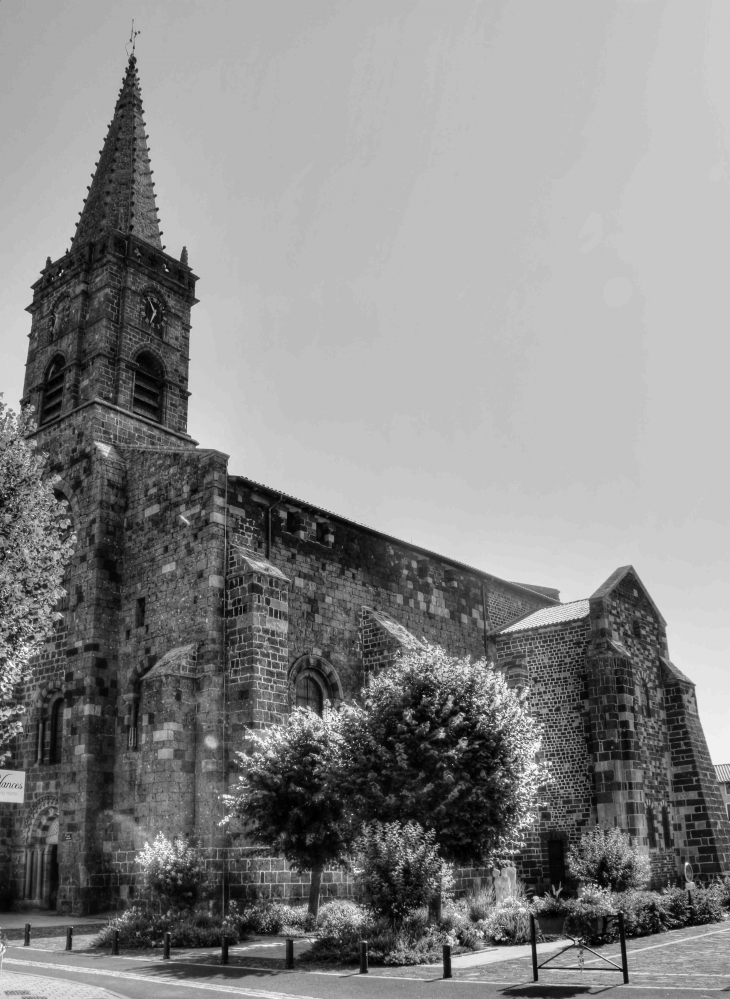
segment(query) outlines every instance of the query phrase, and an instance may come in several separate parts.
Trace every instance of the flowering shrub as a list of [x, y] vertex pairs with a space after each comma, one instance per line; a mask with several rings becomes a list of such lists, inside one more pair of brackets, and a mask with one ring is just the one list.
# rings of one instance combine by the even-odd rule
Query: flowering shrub
[[481, 920], [485, 920], [496, 903], [494, 888], [490, 886], [480, 890], [477, 895], [469, 899], [467, 905], [467, 912], [470, 920], [475, 923]]
[[531, 906], [533, 913], [537, 915], [556, 916], [568, 915], [570, 908], [568, 900], [560, 897], [563, 888], [552, 886], [550, 892], [543, 896], [534, 899]]
[[111, 946], [114, 930], [119, 930], [119, 944], [125, 948], [154, 948], [162, 945], [165, 932], [171, 933], [171, 947], [189, 947], [220, 946], [223, 935], [227, 935], [231, 944], [238, 943], [242, 935], [234, 920], [202, 912], [195, 913], [172, 910], [162, 913], [148, 913], [134, 906], [103, 928], [94, 940], [94, 947]]
[[[677, 925], [683, 925], [674, 922], [665, 903], [665, 896], [655, 892], [631, 889], [615, 896], [614, 904], [616, 909], [624, 913], [624, 921], [626, 936], [636, 937], [664, 932]], [[612, 933], [613, 937], [618, 938], [617, 926]]]
[[584, 833], [577, 848], [571, 846], [567, 859], [570, 875], [577, 880], [619, 892], [634, 888], [641, 888], [648, 882], [650, 875], [650, 866], [648, 858], [639, 853], [638, 848], [631, 845], [630, 838], [617, 827], [606, 830], [597, 827]]
[[504, 943], [515, 944], [528, 942], [530, 938], [530, 909], [525, 899], [517, 896], [509, 896], [495, 905], [484, 922], [484, 931], [487, 937], [498, 943]]
[[286, 929], [305, 931], [311, 931], [314, 926], [314, 919], [309, 914], [305, 906], [291, 906], [277, 900], [260, 899], [253, 902], [231, 903], [229, 915], [231, 919], [235, 920], [242, 932], [261, 934], [279, 934]]
[[363, 901], [376, 915], [388, 917], [395, 921], [402, 921], [408, 913], [428, 903], [432, 898], [440, 893], [443, 900], [452, 894], [453, 878], [441, 859], [435, 841], [435, 831], [426, 831], [417, 823], [387, 823], [373, 822], [366, 825], [356, 845], [358, 867], [356, 874]]
[[321, 936], [333, 939], [344, 939], [359, 938], [361, 931], [368, 921], [366, 913], [360, 906], [353, 902], [345, 900], [333, 900], [323, 906], [320, 911], [317, 926]]
[[151, 847], [147, 842], [137, 858], [142, 871], [142, 881], [144, 888], [158, 898], [161, 906], [165, 904], [174, 908], [190, 908], [210, 891], [210, 880], [203, 864], [198, 858], [194, 850], [182, 839], [169, 840], [160, 832]]

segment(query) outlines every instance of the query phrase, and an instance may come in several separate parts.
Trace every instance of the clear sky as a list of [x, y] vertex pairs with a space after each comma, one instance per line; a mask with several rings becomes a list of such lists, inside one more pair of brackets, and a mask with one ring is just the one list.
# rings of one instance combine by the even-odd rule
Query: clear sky
[[190, 433], [203, 444], [231, 454], [230, 470], [509, 579], [559, 587], [565, 600], [587, 597], [620, 565], [633, 563], [669, 623], [670, 656], [694, 680], [713, 761], [730, 762], [728, 446], [728, 272], [730, 265], [730, 7], [729, 3], [448, 0], [174, 0], [5, 1], [0, 6], [0, 268], [0, 391], [16, 406], [27, 348], [29, 288], [49, 255], [55, 259], [67, 249], [123, 76], [131, 17], [141, 31], [137, 53], [164, 243], [176, 255], [185, 243], [199, 281], [192, 336]]

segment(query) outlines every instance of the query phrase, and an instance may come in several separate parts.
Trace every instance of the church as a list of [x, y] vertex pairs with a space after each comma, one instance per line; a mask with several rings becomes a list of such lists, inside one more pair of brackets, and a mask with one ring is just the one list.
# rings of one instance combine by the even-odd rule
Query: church
[[[26, 723], [10, 764], [27, 772], [25, 804], [4, 806], [0, 825], [0, 866], [15, 909], [49, 908], [80, 915], [128, 905], [135, 899], [136, 853], [159, 833], [188, 837], [215, 874], [224, 898], [265, 895], [299, 898], [307, 894], [306, 878], [223, 825], [220, 797], [236, 778], [236, 757], [249, 731], [278, 723], [295, 704], [322, 713], [357, 693], [402, 650], [433, 642], [455, 654], [488, 658], [512, 686], [525, 692], [531, 713], [545, 723], [542, 751], [551, 773], [518, 865], [521, 878], [534, 887], [565, 881], [565, 850], [593, 825], [619, 826], [648, 854], [656, 886], [675, 880], [688, 860], [701, 881], [730, 868], [730, 831], [698, 714], [693, 682], [670, 660], [664, 619], [632, 566], [620, 567], [586, 599], [563, 604], [554, 588], [506, 580], [389, 536], [229, 470], [227, 455], [194, 441], [187, 433], [189, 345], [197, 282], [186, 251], [171, 256], [161, 242], [137, 64], [132, 55], [69, 251], [55, 261], [48, 257], [33, 292], [23, 406], [35, 406], [38, 442], [73, 524], [77, 547], [64, 581], [63, 618], [37, 658], [25, 691]], [[324, 876], [324, 893], [347, 893], [346, 875], [334, 870]], [[458, 871], [459, 888], [474, 887], [484, 871]]]

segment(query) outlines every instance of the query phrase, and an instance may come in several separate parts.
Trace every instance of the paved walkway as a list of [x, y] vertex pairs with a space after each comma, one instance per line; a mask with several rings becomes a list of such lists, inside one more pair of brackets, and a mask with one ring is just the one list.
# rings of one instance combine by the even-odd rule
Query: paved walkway
[[30, 974], [20, 974], [2, 969], [0, 973], [0, 999], [11, 997], [15, 999], [123, 999], [119, 994], [94, 986], [83, 985], [77, 982], [48, 977], [42, 977]]

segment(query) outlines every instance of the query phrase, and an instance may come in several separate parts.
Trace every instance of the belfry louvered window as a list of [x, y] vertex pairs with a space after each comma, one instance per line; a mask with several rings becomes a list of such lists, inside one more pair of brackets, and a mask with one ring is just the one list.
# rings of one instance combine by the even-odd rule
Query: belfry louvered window
[[133, 412], [160, 423], [162, 416], [163, 386], [163, 373], [161, 364], [150, 354], [144, 353], [137, 358], [137, 369], [135, 375], [133, 399]]
[[42, 391], [41, 424], [46, 423], [58, 417], [61, 413], [63, 398], [65, 376], [64, 372], [65, 364], [64, 358], [58, 354], [52, 361], [47, 371]]

